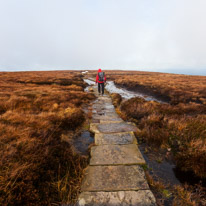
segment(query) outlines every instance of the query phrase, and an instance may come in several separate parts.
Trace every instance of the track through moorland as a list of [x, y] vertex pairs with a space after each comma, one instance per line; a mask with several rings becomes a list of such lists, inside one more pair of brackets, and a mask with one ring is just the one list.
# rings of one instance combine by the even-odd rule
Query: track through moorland
[[98, 95], [97, 87], [93, 86], [92, 88], [97, 98], [93, 105], [93, 111], [92, 122], [90, 125], [90, 130], [95, 133], [95, 145], [91, 147], [91, 157], [89, 166], [85, 170], [81, 188], [81, 193], [78, 199], [78, 206], [89, 205], [141, 205], [150, 206], [157, 205], [154, 196], [150, 190], [142, 166], [146, 162], [140, 153], [134, 133], [138, 130], [136, 126], [129, 122], [125, 122], [118, 116], [112, 103], [112, 101], [108, 94], [101, 96]]

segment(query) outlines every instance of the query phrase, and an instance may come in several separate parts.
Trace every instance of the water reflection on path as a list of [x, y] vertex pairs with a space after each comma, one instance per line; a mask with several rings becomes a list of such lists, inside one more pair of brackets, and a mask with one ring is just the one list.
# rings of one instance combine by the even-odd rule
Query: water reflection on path
[[113, 81], [108, 81], [106, 86], [105, 88], [111, 93], [116, 93], [120, 94], [123, 98], [128, 99], [135, 97], [139, 97], [143, 98], [148, 101], [152, 101], [152, 100], [156, 101], [161, 102], [161, 101], [151, 96], [147, 96], [141, 93], [137, 92], [130, 91], [124, 88], [117, 87], [114, 83]]
[[[148, 101], [152, 101], [153, 100], [161, 103], [165, 103], [164, 102], [152, 96], [148, 96], [142, 93], [130, 91], [124, 88], [117, 87], [114, 83], [113, 81], [107, 81], [106, 86], [105, 85], [106, 90], [110, 93], [117, 93], [121, 95], [122, 97], [123, 98], [127, 100], [134, 97], [139, 97], [143, 98]], [[95, 83], [95, 82], [89, 79], [84, 79], [84, 81], [90, 85], [94, 85]], [[84, 90], [87, 91], [88, 91], [88, 87]]]
[[95, 85], [95, 82], [92, 80], [88, 79], [84, 79], [85, 82], [91, 86], [91, 85]]

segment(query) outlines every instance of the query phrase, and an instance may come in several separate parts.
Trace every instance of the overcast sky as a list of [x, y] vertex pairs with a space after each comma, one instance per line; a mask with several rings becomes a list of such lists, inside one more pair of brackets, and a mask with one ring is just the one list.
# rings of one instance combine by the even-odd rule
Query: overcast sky
[[206, 75], [206, 0], [173, 0], [169, 1], [165, 0], [0, 0], [0, 71], [27, 70], [80, 69], [117, 69], [158, 71]]

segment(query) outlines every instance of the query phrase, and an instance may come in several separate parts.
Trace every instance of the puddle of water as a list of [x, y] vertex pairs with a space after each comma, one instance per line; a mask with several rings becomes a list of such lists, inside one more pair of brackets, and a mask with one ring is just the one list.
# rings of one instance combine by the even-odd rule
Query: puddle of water
[[137, 92], [129, 91], [127, 89], [118, 87], [115, 85], [113, 81], [108, 81], [106, 86], [105, 88], [111, 93], [117, 93], [121, 95], [124, 99], [129, 99], [135, 97], [139, 97], [143, 98], [147, 101], [157, 101], [163, 103], [162, 101], [157, 99], [154, 97], [150, 96], [146, 96], [145, 94]]
[[95, 82], [91, 80], [87, 79], [84, 79], [84, 80], [87, 84], [91, 86], [96, 84], [95, 83]]
[[88, 148], [90, 144], [94, 142], [94, 136], [88, 131], [84, 131], [80, 134], [82, 135], [80, 135], [74, 139], [72, 143], [75, 148], [77, 151], [78, 152], [83, 155], [89, 155]]
[[206, 177], [205, 179], [201, 179], [197, 177], [196, 178], [192, 172], [184, 172], [177, 168], [174, 168], [174, 171], [175, 175], [179, 181], [183, 184], [183, 183], [187, 183], [191, 185], [199, 184], [201, 181], [202, 186], [206, 188]]
[[154, 158], [148, 157], [150, 156], [144, 153], [145, 147], [145, 145], [139, 145], [139, 148], [148, 166], [151, 170], [149, 170], [150, 174], [154, 177], [154, 179], [158, 178], [162, 180], [165, 185], [169, 185], [174, 186], [174, 185], [178, 185], [182, 182], [176, 177], [175, 171], [174, 173], [176, 167], [175, 164], [165, 161], [165, 160], [159, 163]]
[[89, 89], [96, 84], [95, 83], [95, 82], [91, 80], [87, 79], [83, 79], [85, 83], [86, 82], [89, 86], [87, 86], [84, 90], [85, 92], [89, 92]]
[[[113, 81], [107, 81], [107, 83], [105, 87], [108, 92], [111, 93], [117, 93], [121, 95], [122, 97], [123, 98], [127, 100], [134, 97], [139, 97], [143, 98], [147, 101], [153, 101], [151, 100], [156, 101], [161, 103], [165, 103], [164, 102], [152, 96], [146, 96], [145, 94], [138, 92], [128, 91], [127, 89], [118, 87], [115, 85]], [[91, 86], [95, 85], [95, 82], [89, 79], [84, 79], [84, 80], [89, 86], [84, 90], [87, 91], [88, 91], [90, 87]]]
[[198, 184], [201, 182], [204, 187], [206, 186], [206, 179], [202, 179], [202, 181], [200, 178], [196, 177], [190, 172], [184, 172], [178, 169], [175, 164], [170, 161], [163, 160], [163, 161], [159, 163], [151, 153], [150, 151], [147, 155], [147, 153], [144, 153], [146, 144], [140, 144], [142, 145], [138, 145], [141, 152], [149, 168], [151, 168], [151, 170], [149, 170], [149, 172], [154, 178], [155, 179], [161, 179], [161, 180], [164, 184], [169, 186], [180, 185], [186, 183], [190, 185], [193, 185]]

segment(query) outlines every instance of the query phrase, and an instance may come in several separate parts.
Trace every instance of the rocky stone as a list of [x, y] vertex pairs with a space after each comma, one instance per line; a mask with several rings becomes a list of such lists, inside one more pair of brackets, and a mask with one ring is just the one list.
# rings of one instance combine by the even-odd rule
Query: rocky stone
[[100, 108], [102, 109], [96, 108], [98, 109], [93, 109], [92, 112], [93, 114], [101, 112], [106, 113], [117, 113], [114, 111], [116, 110], [112, 108], [110, 109], [106, 109]]
[[141, 190], [137, 191], [128, 191], [108, 192], [82, 192], [78, 199], [78, 206], [156, 206], [156, 202], [154, 196], [150, 190]]
[[107, 120], [113, 120], [118, 121], [123, 120], [115, 113], [107, 113], [103, 112], [101, 113], [93, 114], [92, 118], [94, 119]]
[[124, 190], [122, 191], [130, 190], [149, 189], [145, 176], [144, 171], [141, 166], [137, 165], [120, 165], [116, 166], [88, 166], [85, 172], [85, 176], [83, 180], [81, 190], [84, 191], [119, 191]]
[[91, 130], [96, 133], [112, 133], [127, 132], [131, 131], [136, 132], [138, 130], [137, 127], [132, 124], [123, 122], [119, 122], [121, 123], [112, 123], [106, 124], [108, 123], [102, 124], [94, 124], [96, 125], [91, 124], [90, 127]]
[[117, 133], [107, 134], [101, 133], [95, 134], [95, 144], [98, 145], [104, 145], [111, 144], [109, 145], [116, 144], [120, 145], [123, 144], [137, 144], [137, 141], [135, 137], [133, 132], [120, 132], [122, 133]]
[[103, 103], [99, 104], [101, 103], [96, 104], [98, 103], [94, 104], [93, 104], [92, 108], [95, 109], [115, 109], [113, 105], [111, 104], [113, 103], [107, 103], [101, 104]]
[[98, 119], [92, 119], [91, 122], [94, 123], [100, 123], [100, 120]]
[[141, 164], [145, 164], [145, 161], [140, 152], [137, 145], [133, 144], [128, 144], [126, 145], [109, 145], [93, 146], [91, 149], [91, 154], [90, 165], [122, 165]]
[[98, 98], [98, 99], [100, 102], [105, 101], [111, 102], [111, 98], [104, 94], [103, 97], [101, 94]]
[[120, 123], [124, 121], [122, 120], [117, 121], [113, 120], [109, 120], [111, 121], [105, 120], [100, 120], [100, 123]]

